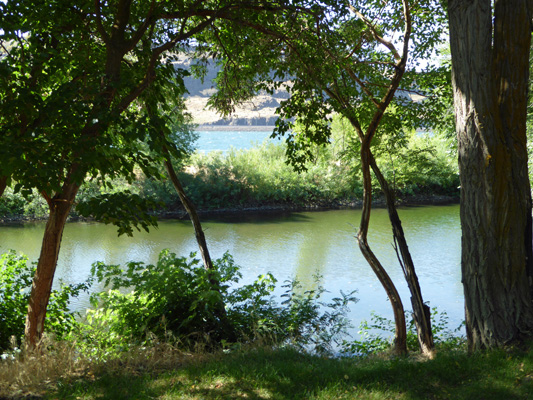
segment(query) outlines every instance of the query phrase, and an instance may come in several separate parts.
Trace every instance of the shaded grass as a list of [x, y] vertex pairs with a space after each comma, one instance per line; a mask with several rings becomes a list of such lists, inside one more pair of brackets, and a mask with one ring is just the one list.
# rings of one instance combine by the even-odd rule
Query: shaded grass
[[364, 359], [341, 359], [323, 358], [301, 353], [289, 348], [274, 350], [262, 348], [204, 357], [200, 361], [192, 359], [164, 372], [126, 370], [122, 372], [118, 369], [108, 372], [102, 370], [100, 375], [88, 375], [81, 379], [59, 382], [56, 389], [47, 393], [45, 397], [52, 399], [254, 399], [506, 399], [528, 399], [533, 397], [533, 351], [497, 350], [469, 355], [462, 351], [441, 352], [434, 360], [419, 360], [415, 357], [408, 358], [372, 357]]

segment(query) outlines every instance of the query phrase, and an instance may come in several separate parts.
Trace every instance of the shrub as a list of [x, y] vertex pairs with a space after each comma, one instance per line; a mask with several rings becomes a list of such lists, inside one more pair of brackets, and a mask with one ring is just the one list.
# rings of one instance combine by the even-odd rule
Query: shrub
[[[165, 249], [160, 255], [156, 266], [133, 262], [129, 263], [124, 267], [99, 263], [93, 265], [92, 273], [99, 281], [111, 286], [111, 290], [91, 296], [94, 308], [87, 313], [86, 340], [96, 343], [94, 335], [117, 339], [121, 341], [126, 337], [145, 340], [152, 335], [162, 339], [173, 335], [183, 344], [191, 346], [201, 342], [214, 346], [226, 345], [231, 342], [242, 342], [265, 339], [273, 343], [291, 343], [297, 346], [323, 352], [331, 350], [332, 343], [339, 342], [349, 325], [346, 315], [349, 303], [356, 301], [352, 293], [342, 294], [328, 305], [318, 300], [325, 291], [321, 288], [301, 293], [301, 286], [296, 282], [287, 282], [282, 304], [277, 305], [272, 297], [276, 282], [271, 274], [262, 275], [253, 283], [237, 287], [241, 275], [231, 256], [227, 253], [214, 262], [215, 271], [206, 271], [192, 253], [190, 259], [179, 257]], [[221, 323], [219, 311], [221, 302], [225, 307], [229, 326]], [[124, 345], [116, 341], [108, 345], [117, 349]], [[125, 288], [133, 289], [128, 293], [123, 293]]]
[[[367, 355], [388, 350], [391, 348], [391, 338], [394, 337], [395, 327], [393, 320], [372, 313], [371, 318], [371, 323], [364, 321], [361, 322], [359, 332], [361, 339], [353, 341], [344, 341], [340, 352], [346, 355]], [[459, 334], [462, 324], [458, 327], [454, 329], [450, 329], [449, 324], [449, 319], [446, 312], [438, 312], [437, 308], [433, 308], [431, 315], [433, 337], [435, 345], [441, 348], [445, 348], [449, 350], [458, 348], [465, 343], [465, 337]], [[417, 351], [419, 347], [418, 339], [415, 324], [411, 312], [406, 312], [406, 321], [409, 321], [407, 327], [407, 346], [409, 351]]]
[[285, 204], [301, 206], [331, 205], [340, 202], [352, 201], [359, 193], [359, 181], [353, 181], [347, 173], [347, 166], [335, 160], [326, 151], [321, 151], [313, 162], [308, 164], [308, 170], [298, 174], [286, 161], [285, 145], [266, 142], [248, 150], [231, 150], [226, 154], [219, 152], [204, 154], [196, 153], [191, 159], [191, 170], [196, 171], [194, 175], [182, 173], [181, 178], [188, 193], [195, 204], [205, 208], [236, 207], [243, 205], [254, 206], [277, 204]]
[[[35, 272], [35, 265], [28, 265], [28, 258], [23, 255], [18, 255], [12, 250], [0, 256], [0, 351], [4, 351], [10, 348], [12, 335], [18, 342], [23, 338], [25, 321], [33, 276]], [[67, 285], [61, 284], [60, 290], [53, 290], [47, 310], [46, 331], [54, 333], [57, 338], [61, 338], [76, 326], [75, 313], [70, 312], [68, 306], [72, 298], [78, 296], [81, 291], [86, 291], [90, 288], [91, 280], [83, 283], [74, 285]]]
[[10, 218], [23, 216], [33, 218], [42, 218], [46, 216], [48, 212], [48, 205], [42, 196], [35, 190], [24, 195], [19, 192], [15, 192], [12, 187], [8, 187], [0, 199], [0, 218]]
[[11, 217], [24, 214], [24, 208], [27, 202], [24, 198], [20, 193], [14, 193], [11, 187], [7, 187], [2, 197], [0, 197], [0, 217]]

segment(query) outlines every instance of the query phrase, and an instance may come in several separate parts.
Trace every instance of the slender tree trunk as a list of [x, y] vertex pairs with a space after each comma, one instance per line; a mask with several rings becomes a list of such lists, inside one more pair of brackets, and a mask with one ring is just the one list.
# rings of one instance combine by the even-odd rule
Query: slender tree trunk
[[194, 228], [197, 241], [202, 257], [205, 269], [212, 271], [214, 269], [207, 245], [204, 233], [195, 207], [186, 194], [172, 165], [172, 164], [167, 151], [167, 157], [165, 161], [165, 166], [171, 181], [172, 182], [185, 209], [190, 218]]
[[464, 287], [467, 335], [470, 349], [488, 348], [522, 340], [533, 333], [532, 277], [533, 273], [531, 194], [528, 173], [526, 138], [527, 91], [531, 34], [531, 21], [525, 1], [517, 0], [495, 1], [494, 15], [490, 0], [450, 0], [448, 4], [455, 108], [461, 184], [462, 278]]
[[33, 281], [30, 297], [26, 322], [25, 332], [26, 344], [31, 348], [35, 348], [41, 338], [44, 331], [44, 324], [54, 276], [56, 269], [64, 227], [69, 213], [71, 209], [77, 193], [79, 186], [72, 184], [65, 185], [61, 194], [49, 199], [49, 205], [50, 209], [49, 216], [44, 232], [42, 245], [39, 259]]
[[395, 204], [395, 196], [393, 192], [390, 188], [387, 181], [381, 172], [372, 154], [370, 154], [370, 165], [380, 184], [382, 190], [385, 195], [389, 217], [392, 227], [396, 252], [411, 294], [411, 302], [413, 309], [414, 321], [416, 326], [418, 339], [420, 347], [422, 353], [432, 359], [435, 354], [435, 349], [431, 324], [431, 317], [430, 308], [424, 303], [421, 290], [418, 279], [399, 216]]
[[[190, 218], [194, 228], [197, 241], [202, 257], [205, 269], [210, 273], [209, 277], [211, 285], [221, 294], [220, 283], [217, 277], [213, 275], [216, 272], [212, 262], [203, 230], [195, 207], [191, 200], [187, 196], [171, 162], [170, 156], [169, 152], [165, 150], [166, 155], [165, 164], [168, 174], [178, 194], [178, 195]], [[224, 302], [221, 300], [215, 312], [220, 324], [227, 336], [225, 339], [231, 341], [236, 341], [236, 333], [234, 328], [228, 319]]]
[[363, 175], [363, 183], [364, 187], [363, 200], [363, 206], [360, 227], [358, 237], [359, 246], [365, 258], [373, 270], [385, 290], [393, 308], [395, 323], [395, 336], [393, 349], [394, 353], [399, 355], [407, 353], [405, 311], [401, 299], [391, 279], [371, 249], [367, 241], [367, 237], [370, 218], [372, 198], [372, 190], [370, 170], [370, 160], [372, 156], [370, 152], [368, 140], [363, 140], [361, 150], [361, 163]]
[[[435, 354], [435, 349], [431, 325], [431, 319], [429, 307], [424, 302], [413, 262], [396, 208], [394, 194], [380, 170], [367, 144], [367, 157], [364, 161], [366, 165], [363, 169], [363, 181], [367, 180], [365, 191], [371, 194], [370, 166], [374, 172], [385, 197], [397, 252], [398, 258], [410, 291], [414, 318], [421, 352], [429, 358], [433, 358]], [[358, 134], [362, 144], [361, 150], [362, 154], [361, 159], [363, 164], [363, 143], [368, 142], [368, 137], [366, 138], [357, 119], [352, 114], [347, 113], [347, 117]], [[377, 260], [374, 254], [368, 254], [368, 248], [363, 253], [375, 272], [379, 276], [380, 267], [375, 267]], [[393, 283], [388, 276], [380, 279], [383, 286], [390, 287], [385, 291], [393, 293], [397, 292]], [[396, 337], [401, 336], [405, 329], [405, 317], [402, 321], [395, 318], [396, 328]], [[364, 197], [363, 209], [368, 208], [368, 220], [370, 216], [371, 196], [369, 200]]]

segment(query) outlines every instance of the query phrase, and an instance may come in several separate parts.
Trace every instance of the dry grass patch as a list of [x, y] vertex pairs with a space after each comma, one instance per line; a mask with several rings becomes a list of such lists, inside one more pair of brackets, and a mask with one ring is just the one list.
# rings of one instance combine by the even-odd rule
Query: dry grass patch
[[127, 351], [112, 355], [99, 354], [88, 357], [80, 352], [75, 342], [61, 341], [56, 341], [52, 338], [44, 336], [37, 351], [20, 351], [16, 348], [5, 356], [0, 362], [0, 399], [5, 398], [41, 397], [47, 393], [58, 389], [58, 382], [69, 383], [80, 381], [92, 382], [99, 376], [119, 374], [133, 376], [140, 376], [147, 373], [158, 374], [170, 369], [174, 369], [188, 362], [200, 362], [208, 356], [206, 354], [185, 352], [172, 343], [153, 343], [149, 346], [131, 346]]

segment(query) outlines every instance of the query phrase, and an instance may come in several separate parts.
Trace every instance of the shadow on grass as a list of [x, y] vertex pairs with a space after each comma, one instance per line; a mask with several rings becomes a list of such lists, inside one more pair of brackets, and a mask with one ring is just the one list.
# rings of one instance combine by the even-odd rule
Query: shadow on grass
[[257, 399], [348, 399], [356, 398], [393, 399], [527, 399], [533, 392], [533, 352], [508, 354], [502, 351], [475, 354], [471, 356], [461, 353], [442, 353], [433, 361], [416, 361], [408, 359], [370, 360], [338, 359], [327, 359], [300, 354], [292, 350], [282, 350], [274, 351], [259, 349], [246, 352], [219, 356], [207, 362], [186, 365], [159, 375], [139, 374], [122, 374], [106, 375], [92, 382], [82, 381], [63, 386], [49, 398], [88, 399], [104, 398], [109, 399]]

